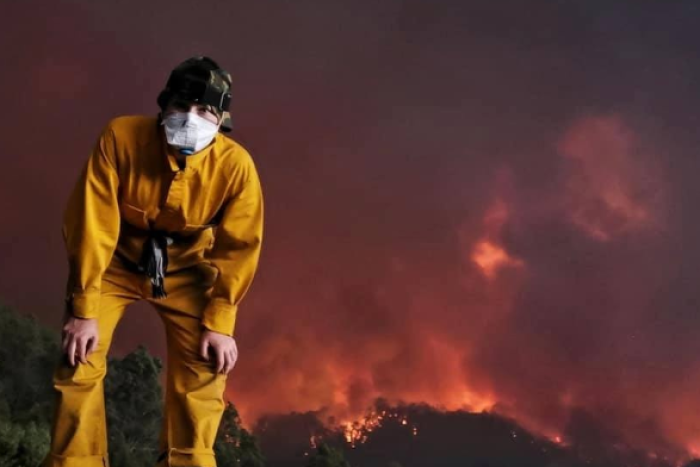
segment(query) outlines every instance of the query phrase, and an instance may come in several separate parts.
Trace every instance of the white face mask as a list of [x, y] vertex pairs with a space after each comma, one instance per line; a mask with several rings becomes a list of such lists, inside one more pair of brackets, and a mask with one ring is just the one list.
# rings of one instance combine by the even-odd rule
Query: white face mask
[[192, 154], [198, 152], [208, 145], [216, 135], [218, 131], [218, 125], [194, 113], [188, 112], [174, 112], [164, 118], [162, 124], [164, 126], [167, 140], [169, 144], [178, 148], [182, 154]]

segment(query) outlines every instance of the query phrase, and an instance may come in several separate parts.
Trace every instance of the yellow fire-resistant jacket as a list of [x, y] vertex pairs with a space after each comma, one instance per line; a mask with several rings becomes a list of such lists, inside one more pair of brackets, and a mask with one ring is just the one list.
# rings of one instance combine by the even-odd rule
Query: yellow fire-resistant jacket
[[260, 182], [252, 157], [239, 143], [219, 133], [208, 147], [186, 159], [186, 167], [181, 170], [174, 155], [169, 153], [163, 130], [155, 117], [128, 116], [115, 118], [104, 129], [71, 194], [63, 218], [63, 235], [69, 259], [69, 275], [67, 297], [74, 315], [83, 318], [94, 318], [100, 313], [100, 290], [101, 278], [115, 253], [135, 263], [139, 261], [148, 228], [176, 233], [178, 240], [168, 248], [168, 273], [206, 261], [218, 270], [210, 301], [202, 316], [202, 323], [207, 329], [233, 336], [239, 303], [249, 288], [257, 268], [263, 235], [263, 200]]

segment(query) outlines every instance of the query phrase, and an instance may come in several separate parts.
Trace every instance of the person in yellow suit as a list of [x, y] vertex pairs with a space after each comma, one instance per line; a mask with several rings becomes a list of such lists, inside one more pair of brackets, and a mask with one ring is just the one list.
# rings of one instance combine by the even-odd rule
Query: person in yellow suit
[[260, 180], [252, 157], [242, 145], [221, 133], [232, 130], [229, 111], [231, 76], [209, 57], [188, 58], [173, 70], [157, 101], [161, 111], [157, 116], [122, 116], [111, 120], [102, 132], [74, 187], [64, 214], [62, 230], [69, 260], [69, 273], [62, 341], [65, 356], [55, 369], [53, 380], [56, 396], [50, 451], [44, 460], [43, 467], [105, 467], [109, 465], [103, 382], [107, 370], [106, 359], [115, 328], [128, 305], [142, 299], [152, 304], [164, 324], [167, 343], [167, 370], [164, 415], [157, 466], [215, 467], [214, 442], [225, 405], [223, 397], [227, 378], [239, 355], [233, 335], [240, 303], [250, 286], [258, 265], [263, 235], [263, 201]]

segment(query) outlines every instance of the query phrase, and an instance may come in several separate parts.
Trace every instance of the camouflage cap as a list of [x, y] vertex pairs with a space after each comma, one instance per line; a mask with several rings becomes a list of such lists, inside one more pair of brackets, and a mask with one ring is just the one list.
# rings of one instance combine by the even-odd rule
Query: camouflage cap
[[215, 61], [208, 57], [198, 56], [187, 59], [177, 66], [171, 73], [165, 87], [156, 100], [162, 111], [173, 98], [180, 98], [184, 100], [211, 105], [221, 117], [221, 130], [225, 132], [231, 131], [232, 125], [229, 109], [231, 96], [230, 92], [231, 82], [231, 75], [220, 67]]

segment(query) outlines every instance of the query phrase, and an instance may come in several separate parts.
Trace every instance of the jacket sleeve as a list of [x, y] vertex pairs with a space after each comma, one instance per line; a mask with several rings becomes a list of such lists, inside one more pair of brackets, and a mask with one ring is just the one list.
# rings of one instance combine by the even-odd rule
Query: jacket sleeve
[[81, 173], [68, 201], [64, 214], [62, 231], [69, 262], [69, 274], [66, 301], [67, 305], [74, 316], [82, 318], [94, 318], [98, 316], [102, 277], [115, 251], [120, 229], [120, 216], [118, 202], [118, 191], [119, 181], [116, 169], [114, 135], [109, 125], [101, 135]]
[[214, 244], [208, 256], [213, 266], [219, 271], [213, 286], [210, 300], [203, 313], [202, 324], [205, 328], [220, 333], [233, 336], [239, 304], [250, 286], [257, 268], [260, 254], [263, 234], [263, 199], [259, 177], [251, 161], [244, 181], [223, 207], [223, 214], [215, 233]]

